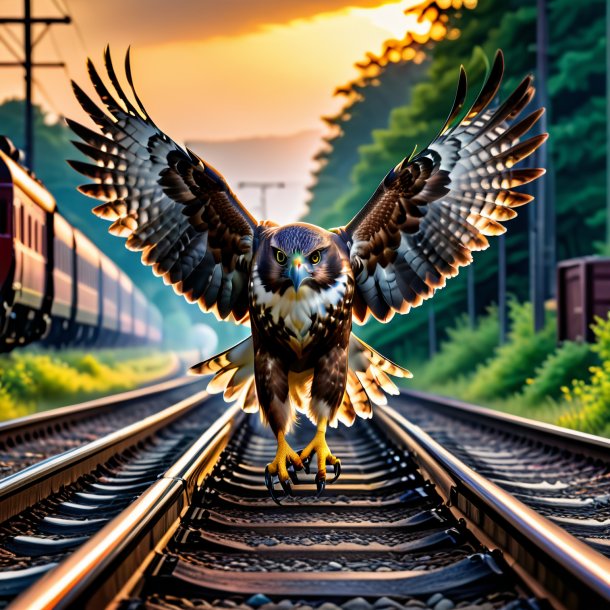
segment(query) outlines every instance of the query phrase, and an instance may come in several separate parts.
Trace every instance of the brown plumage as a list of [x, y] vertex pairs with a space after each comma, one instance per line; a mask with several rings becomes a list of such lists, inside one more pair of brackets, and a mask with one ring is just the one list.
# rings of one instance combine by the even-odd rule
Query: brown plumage
[[[514, 121], [534, 96], [531, 77], [527, 77], [501, 105], [487, 109], [499, 90], [503, 71], [503, 57], [499, 51], [479, 96], [466, 111], [466, 73], [461, 69], [454, 104], [437, 138], [418, 154], [404, 159], [391, 170], [359, 213], [346, 226], [328, 231], [302, 222], [280, 227], [269, 221], [257, 222], [236, 197], [218, 171], [158, 130], [135, 93], [128, 55], [124, 66], [132, 98], [120, 86], [108, 49], [103, 57], [112, 93], [89, 60], [89, 75], [105, 111], [74, 83], [76, 97], [102, 133], [68, 121], [82, 141], [74, 144], [95, 163], [72, 162], [73, 167], [94, 181], [79, 190], [103, 202], [92, 211], [112, 223], [109, 232], [126, 239], [126, 247], [141, 252], [142, 261], [177, 292], [219, 318], [252, 325], [252, 335], [238, 345], [193, 368], [194, 373], [214, 375], [208, 388], [238, 402], [248, 412], [259, 410], [278, 438], [277, 458], [268, 466], [265, 479], [274, 499], [280, 501], [273, 487], [274, 475], [289, 494], [290, 468], [301, 469], [317, 453], [319, 490], [323, 489], [327, 465], [333, 465], [337, 477], [341, 464], [325, 444], [326, 425], [352, 424], [357, 416], [368, 418], [373, 414], [372, 404], [385, 404], [386, 395], [399, 392], [389, 376], [406, 377], [410, 373], [389, 361], [352, 335], [352, 320], [363, 324], [371, 314], [383, 322], [420, 304], [472, 260], [472, 252], [489, 247], [488, 237], [504, 232], [503, 224], [533, 198], [513, 189], [538, 178], [544, 170], [514, 168], [544, 142], [546, 134], [519, 140], [529, 132], [543, 113], [540, 109], [518, 122]], [[299, 411], [319, 426], [312, 442], [298, 455], [284, 438]]]

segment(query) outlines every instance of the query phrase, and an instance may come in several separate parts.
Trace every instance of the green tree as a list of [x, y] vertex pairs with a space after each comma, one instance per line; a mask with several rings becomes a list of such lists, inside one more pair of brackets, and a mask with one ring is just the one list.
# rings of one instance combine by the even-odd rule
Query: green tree
[[310, 188], [311, 206], [306, 217], [307, 222], [329, 227], [334, 225], [333, 204], [349, 191], [354, 186], [351, 177], [353, 166], [358, 162], [358, 150], [360, 146], [371, 143], [372, 130], [385, 127], [388, 122], [390, 113], [395, 106], [409, 103], [412, 86], [422, 79], [425, 73], [426, 64], [417, 64], [407, 61], [391, 63], [374, 79], [370, 79], [343, 90], [349, 101], [337, 116], [325, 118], [325, 122], [331, 127], [333, 134], [327, 137], [325, 147], [315, 156], [321, 167], [315, 172], [315, 184]]
[[558, 258], [563, 259], [592, 253], [591, 243], [603, 240], [606, 220], [605, 199], [606, 195], [605, 170], [607, 147], [605, 132], [607, 101], [605, 97], [606, 68], [605, 61], [606, 37], [604, 16], [606, 8], [605, 0], [595, 0], [582, 4], [575, 4], [566, 0], [550, 0], [549, 5], [550, 34], [549, 57], [549, 94], [551, 98], [550, 127], [551, 137], [549, 141], [556, 182], [557, 238]]
[[[535, 11], [526, 0], [510, 0], [506, 2], [482, 2], [476, 10], [465, 12], [459, 22], [461, 34], [457, 39], [439, 42], [428, 53], [430, 60], [423, 80], [411, 88], [409, 103], [395, 108], [391, 113], [387, 128], [372, 130], [372, 142], [358, 148], [358, 161], [351, 173], [352, 187], [328, 209], [326, 216], [330, 225], [344, 224], [362, 207], [389, 169], [417, 146], [420, 150], [437, 134], [449, 110], [454, 95], [460, 63], [467, 67], [472, 99], [476, 94], [485, 74], [488, 61], [499, 47], [505, 51], [506, 69], [503, 93], [510, 91], [535, 63]], [[408, 363], [410, 359], [420, 359], [427, 351], [427, 326], [429, 307], [434, 306], [440, 336], [444, 337], [444, 330], [454, 323], [456, 314], [465, 309], [466, 288], [465, 273], [452, 280], [429, 302], [403, 316], [394, 317], [390, 330], [372, 322], [359, 332], [378, 348]], [[526, 215], [522, 214], [520, 220], [512, 221], [507, 239], [507, 250], [509, 254], [509, 289], [522, 297], [527, 294], [527, 248]], [[476, 255], [477, 293], [481, 312], [496, 296], [497, 255], [493, 247], [487, 252]], [[310, 207], [315, 208], [315, 197]]]
[[[605, 44], [604, 1], [597, 0], [581, 5], [565, 0], [549, 0], [549, 89], [548, 128], [550, 132], [549, 157], [553, 170], [545, 177], [557, 214], [557, 252], [559, 260], [592, 253], [595, 241], [601, 245], [606, 219], [605, 194], [605, 112]], [[506, 60], [506, 72], [502, 93], [507, 94], [526, 73], [536, 70], [536, 7], [525, 0], [486, 0], [471, 11], [464, 11], [459, 21], [460, 35], [456, 40], [444, 40], [428, 51], [429, 61], [421, 82], [410, 88], [408, 104], [397, 105], [390, 113], [387, 127], [379, 129], [371, 123], [371, 140], [358, 148], [357, 159], [345, 184], [349, 187], [332, 202], [323, 201], [325, 225], [343, 224], [357, 212], [389, 169], [418, 145], [421, 149], [435, 135], [445, 116], [453, 96], [458, 66], [463, 63], [467, 68], [470, 83], [480, 81], [484, 72], [483, 55], [490, 59], [497, 48], [503, 49]], [[372, 343], [397, 358], [418, 359], [427, 352], [427, 320], [430, 301], [393, 322], [390, 330], [373, 323], [360, 332]], [[528, 214], [523, 212], [511, 222], [506, 239], [508, 259], [508, 289], [522, 301], [528, 294]], [[433, 300], [440, 337], [465, 307], [465, 278], [463, 273], [449, 283]], [[493, 244], [487, 252], [475, 255], [476, 289], [479, 313], [496, 298], [497, 253]], [[341, 159], [353, 158], [335, 138], [332, 150], [326, 152], [329, 170], [340, 165]], [[315, 211], [320, 200], [314, 188], [310, 210]], [[360, 110], [365, 117], [367, 98], [365, 89]]]

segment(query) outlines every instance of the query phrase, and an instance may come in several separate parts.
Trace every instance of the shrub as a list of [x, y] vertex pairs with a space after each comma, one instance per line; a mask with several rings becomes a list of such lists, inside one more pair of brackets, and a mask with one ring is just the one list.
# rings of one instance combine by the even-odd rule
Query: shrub
[[566, 342], [549, 355], [540, 367], [536, 369], [534, 378], [528, 380], [522, 394], [523, 399], [527, 404], [535, 406], [549, 399], [558, 399], [562, 397], [562, 387], [570, 383], [574, 380], [587, 378], [590, 367], [598, 362], [596, 355], [589, 344], [584, 343]]
[[558, 423], [563, 426], [597, 434], [605, 434], [610, 426], [610, 315], [605, 319], [597, 317], [595, 323], [592, 328], [596, 337], [596, 342], [591, 348], [599, 357], [601, 364], [590, 368], [591, 375], [588, 381], [576, 380], [568, 387], [563, 388], [565, 398], [572, 407], [569, 413], [559, 418]]
[[554, 351], [556, 344], [555, 316], [547, 312], [545, 327], [537, 334], [533, 329], [533, 313], [531, 304], [527, 303], [521, 304], [514, 301], [510, 305], [510, 315], [511, 327], [507, 342], [496, 349], [493, 357], [486, 362], [478, 366], [467, 389], [465, 398], [474, 401], [504, 398], [521, 390], [535, 368], [540, 367], [547, 357]]
[[24, 350], [0, 358], [0, 419], [6, 419], [43, 409], [79, 401], [110, 393], [131, 389], [169, 373], [174, 362], [171, 356], [143, 350], [126, 350], [129, 354], [124, 354], [119, 350], [110, 350], [94, 354], [74, 351], [63, 353], [29, 351]]
[[464, 316], [458, 319], [456, 326], [448, 330], [448, 339], [441, 344], [439, 351], [433, 358], [420, 367], [414, 366], [414, 386], [424, 389], [431, 389], [456, 381], [463, 376], [471, 374], [477, 366], [491, 357], [498, 344], [498, 337], [499, 333], [497, 309], [492, 307], [485, 316], [479, 318], [475, 327], [471, 327], [468, 317]]

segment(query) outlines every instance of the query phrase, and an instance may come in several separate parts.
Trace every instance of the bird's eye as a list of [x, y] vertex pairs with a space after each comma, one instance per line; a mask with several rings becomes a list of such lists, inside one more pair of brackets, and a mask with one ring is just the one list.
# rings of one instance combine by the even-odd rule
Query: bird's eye
[[278, 249], [276, 249], [276, 258], [277, 262], [281, 265], [285, 264], [287, 259], [286, 254], [282, 251]]
[[317, 250], [311, 254], [310, 259], [311, 263], [315, 265], [319, 263], [321, 259], [321, 255], [319, 250]]

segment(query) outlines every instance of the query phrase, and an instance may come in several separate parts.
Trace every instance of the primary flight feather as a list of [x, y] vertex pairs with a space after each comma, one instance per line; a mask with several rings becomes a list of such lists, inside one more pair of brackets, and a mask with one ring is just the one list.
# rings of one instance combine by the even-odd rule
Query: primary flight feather
[[[467, 91], [465, 71], [461, 68], [454, 104], [440, 133], [426, 149], [393, 167], [364, 207], [345, 226], [329, 231], [303, 222], [280, 226], [267, 220], [257, 221], [240, 202], [220, 173], [188, 149], [173, 141], [152, 122], [134, 88], [128, 51], [124, 64], [131, 97], [120, 86], [108, 48], [103, 59], [112, 93], [89, 60], [87, 69], [104, 111], [74, 82], [75, 96], [102, 133], [68, 120], [68, 124], [82, 140], [74, 144], [95, 163], [69, 162], [77, 170], [94, 181], [79, 188], [85, 194], [101, 201], [93, 213], [111, 222], [110, 232], [126, 239], [127, 248], [141, 252], [142, 261], [187, 299], [221, 319], [250, 324], [252, 335], [229, 350], [192, 368], [197, 373], [214, 375], [209, 390], [224, 393], [225, 400], [238, 400], [246, 411], [259, 410], [279, 440], [275, 459], [265, 468], [266, 483], [275, 501], [280, 499], [272, 484], [275, 476], [288, 494], [291, 480], [317, 454], [317, 489], [324, 489], [327, 465], [333, 466], [335, 480], [340, 472], [340, 461], [330, 451], [325, 439], [327, 425], [352, 424], [356, 416], [372, 417], [372, 404], [385, 404], [386, 395], [399, 391], [388, 376], [407, 377], [410, 373], [382, 356], [351, 333], [353, 320], [362, 325], [371, 315], [383, 322], [420, 304], [472, 260], [472, 252], [489, 247], [487, 237], [505, 232], [503, 222], [516, 216], [516, 209], [533, 198], [513, 189], [538, 178], [545, 170], [514, 167], [544, 142], [546, 133], [522, 140], [540, 118], [543, 108], [516, 122], [533, 97], [532, 77], [527, 76], [502, 104], [494, 104], [503, 75], [503, 56], [498, 52], [480, 93], [470, 108], [464, 108]], [[298, 454], [285, 439], [298, 411], [304, 413], [319, 427], [310, 444]]]

